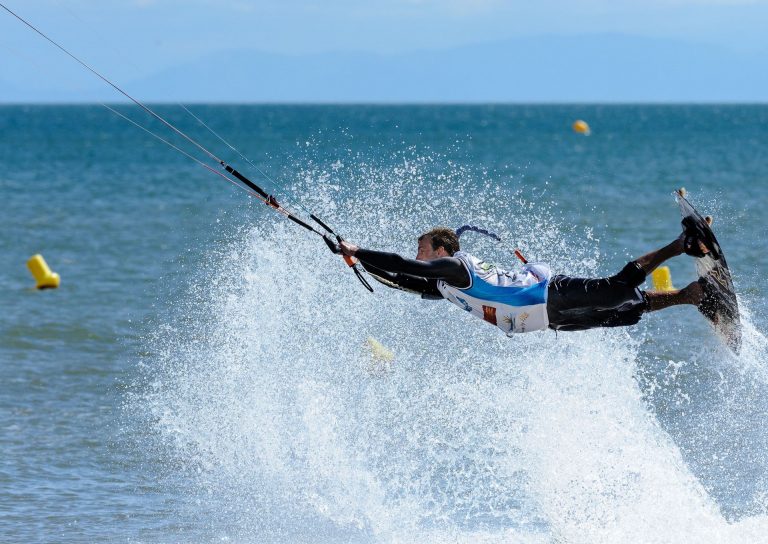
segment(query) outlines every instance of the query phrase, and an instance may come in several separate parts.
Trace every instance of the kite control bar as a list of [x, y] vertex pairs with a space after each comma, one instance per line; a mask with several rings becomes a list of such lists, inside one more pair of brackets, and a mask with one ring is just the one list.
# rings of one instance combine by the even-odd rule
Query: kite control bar
[[[334, 232], [331, 228], [316, 216], [310, 213], [310, 217], [329, 233], [325, 235], [324, 234], [323, 239], [331, 250], [333, 252], [337, 254], [342, 253], [339, 245], [344, 241], [342, 237]], [[358, 259], [351, 256], [343, 255], [343, 257], [348, 266], [351, 267], [358, 279], [368, 291], [373, 292], [373, 289], [360, 270]], [[336, 241], [331, 238], [331, 235], [335, 237]]]

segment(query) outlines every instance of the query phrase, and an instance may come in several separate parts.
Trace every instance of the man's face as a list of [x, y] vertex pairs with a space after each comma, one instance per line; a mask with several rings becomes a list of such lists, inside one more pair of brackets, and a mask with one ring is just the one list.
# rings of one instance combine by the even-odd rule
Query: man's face
[[430, 237], [425, 237], [418, 241], [418, 250], [416, 260], [423, 261], [431, 261], [448, 255], [445, 249], [441, 246], [436, 250], [432, 248], [432, 241]]

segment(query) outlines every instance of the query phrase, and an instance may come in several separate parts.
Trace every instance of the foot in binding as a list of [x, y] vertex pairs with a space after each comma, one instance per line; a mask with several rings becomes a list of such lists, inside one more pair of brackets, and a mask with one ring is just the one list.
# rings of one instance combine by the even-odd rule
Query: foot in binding
[[715, 244], [710, 233], [704, 229], [695, 221], [693, 217], [688, 216], [682, 219], [683, 231], [681, 236], [683, 240], [683, 251], [688, 255], [701, 258], [710, 253], [715, 260], [720, 259]]

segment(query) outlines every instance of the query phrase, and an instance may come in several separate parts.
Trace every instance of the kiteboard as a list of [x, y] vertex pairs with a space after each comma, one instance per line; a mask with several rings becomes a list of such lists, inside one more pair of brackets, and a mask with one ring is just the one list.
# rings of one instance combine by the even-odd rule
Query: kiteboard
[[681, 188], [675, 194], [683, 219], [684, 228], [695, 231], [710, 251], [699, 257], [695, 257], [697, 274], [705, 292], [705, 297], [698, 309], [712, 324], [718, 337], [737, 355], [741, 346], [741, 329], [739, 309], [730, 271], [723, 252], [710, 226], [712, 221], [710, 217], [706, 218], [700, 215], [687, 199], [685, 189]]

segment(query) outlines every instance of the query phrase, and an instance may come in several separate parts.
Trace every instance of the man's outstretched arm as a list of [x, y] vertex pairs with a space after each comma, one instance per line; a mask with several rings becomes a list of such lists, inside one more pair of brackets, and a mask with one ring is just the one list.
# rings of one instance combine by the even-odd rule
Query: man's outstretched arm
[[387, 287], [398, 289], [422, 295], [422, 298], [439, 300], [444, 298], [437, 287], [437, 280], [431, 279], [399, 273], [394, 273], [374, 267], [374, 266], [363, 261], [359, 261], [362, 266], [370, 273], [372, 277]]
[[402, 274], [430, 280], [442, 280], [459, 288], [468, 287], [470, 283], [469, 273], [459, 259], [451, 257], [441, 258], [429, 261], [421, 261], [413, 259], [408, 259], [396, 254], [363, 249], [343, 241], [341, 248], [343, 253], [358, 258], [363, 264], [392, 274]]

